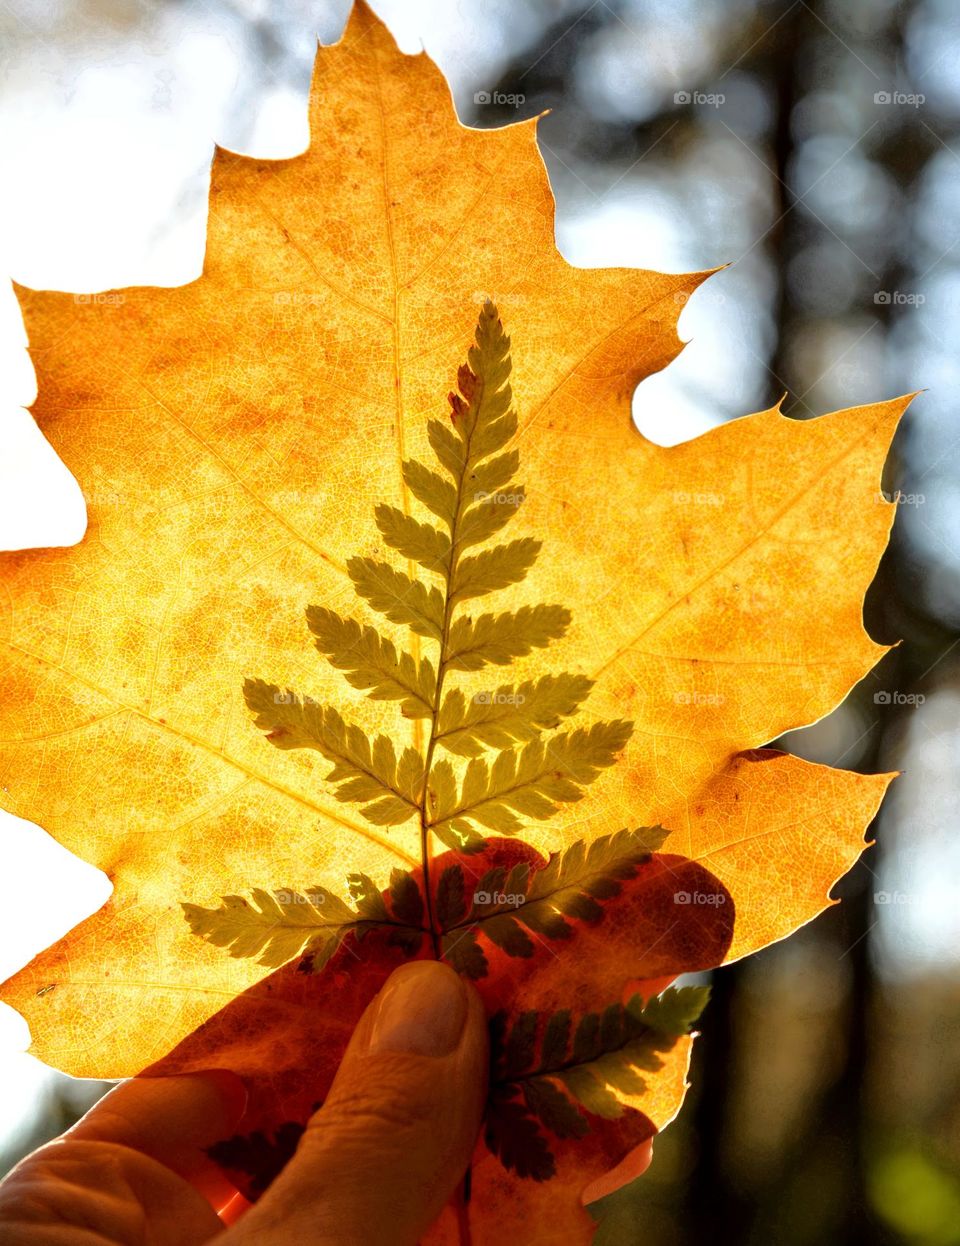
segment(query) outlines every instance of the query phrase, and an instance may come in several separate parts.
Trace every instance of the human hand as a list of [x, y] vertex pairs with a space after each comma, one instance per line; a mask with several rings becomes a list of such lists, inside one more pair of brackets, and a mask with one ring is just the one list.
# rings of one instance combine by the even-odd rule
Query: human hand
[[165, 1078], [134, 1079], [113, 1090], [67, 1133], [23, 1160], [0, 1185], [0, 1238], [6, 1246], [193, 1246], [215, 1238], [218, 1246], [413, 1246], [446, 1204], [467, 1168], [480, 1126], [488, 1071], [487, 1029], [480, 997], [445, 964], [418, 960], [395, 971], [359, 1021], [324, 1106], [311, 1118], [295, 1156], [260, 1201], [228, 1226], [237, 1204], [204, 1149], [235, 1131], [247, 1098], [239, 1078], [224, 1071]]

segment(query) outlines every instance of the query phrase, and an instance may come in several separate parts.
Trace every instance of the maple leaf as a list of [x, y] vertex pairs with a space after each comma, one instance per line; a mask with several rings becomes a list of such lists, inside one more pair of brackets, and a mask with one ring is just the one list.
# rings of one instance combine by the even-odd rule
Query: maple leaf
[[[288, 1149], [364, 1005], [391, 968], [431, 943], [412, 932], [412, 877], [435, 913], [445, 870], [555, 871], [558, 902], [468, 922], [469, 962], [491, 1011], [556, 1013], [576, 1001], [585, 1015], [619, 1000], [626, 980], [670, 977], [744, 955], [810, 921], [860, 850], [889, 778], [829, 770], [763, 747], [784, 731], [814, 720], [836, 705], [884, 651], [862, 629], [861, 605], [890, 530], [894, 508], [879, 495], [880, 468], [904, 399], [795, 422], [775, 409], [721, 426], [694, 442], [664, 450], [645, 441], [630, 424], [629, 400], [636, 383], [670, 361], [683, 300], [706, 275], [573, 269], [555, 252], [553, 204], [531, 121], [494, 132], [458, 126], [444, 81], [426, 58], [400, 56], [383, 27], [358, 7], [341, 45], [319, 51], [304, 155], [275, 163], [216, 151], [204, 274], [183, 289], [133, 289], [78, 303], [71, 295], [18, 289], [38, 379], [35, 415], [50, 443], [80, 480], [101, 480], [81, 545], [0, 556], [7, 608], [0, 642], [0, 791], [4, 805], [104, 870], [115, 890], [105, 907], [15, 976], [3, 996], [29, 1020], [36, 1052], [52, 1064], [82, 1076], [117, 1077], [137, 1072], [168, 1049], [170, 1067], [211, 1058], [252, 1075], [272, 1061], [275, 1104], [258, 1091], [246, 1145], [232, 1154], [262, 1155], [278, 1137]], [[578, 1193], [679, 1107], [690, 1040], [682, 1035], [623, 1118], [578, 1138], [556, 1138], [548, 1184], [507, 1174], [489, 1150], [477, 1152], [473, 1214], [478, 1241], [498, 1239], [512, 1228], [537, 1246], [590, 1240]], [[496, 397], [473, 461], [456, 422], [469, 425], [478, 370], [459, 372], [453, 424], [435, 417], [488, 289], [510, 329], [515, 425]], [[306, 937], [276, 932], [275, 888], [342, 896], [345, 862], [355, 916], [266, 979], [263, 951], [280, 955]], [[651, 844], [609, 874], [569, 871], [623, 825], [670, 830], [669, 854]], [[304, 1034], [323, 1034], [325, 1063], [307, 1088], [300, 1072]], [[474, 854], [419, 872], [436, 839]], [[283, 988], [298, 1029], [279, 1044], [273, 1014]], [[544, 951], [527, 919], [560, 929], [564, 955]], [[317, 1013], [318, 983], [337, 982], [336, 1017]], [[527, 842], [492, 848], [483, 832], [520, 833]], [[493, 691], [487, 668], [523, 665]], [[461, 689], [442, 688], [436, 645]], [[455, 906], [461, 885], [447, 873], [442, 903]], [[506, 592], [505, 607], [478, 609], [481, 596]], [[467, 495], [455, 542], [445, 524]], [[545, 1219], [543, 1188], [564, 1215]], [[228, 908], [233, 937], [209, 915]], [[723, 896], [712, 908], [675, 897]], [[250, 728], [246, 699], [268, 736]]]

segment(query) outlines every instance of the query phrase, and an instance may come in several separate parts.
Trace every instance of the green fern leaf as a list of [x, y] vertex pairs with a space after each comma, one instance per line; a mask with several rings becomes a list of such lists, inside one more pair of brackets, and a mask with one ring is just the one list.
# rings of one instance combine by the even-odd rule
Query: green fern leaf
[[440, 640], [444, 611], [444, 600], [439, 588], [429, 588], [385, 563], [367, 557], [355, 557], [348, 560], [347, 569], [358, 594], [368, 602], [372, 608], [393, 622], [407, 626], [418, 635]]
[[437, 921], [443, 930], [456, 926], [467, 912], [467, 903], [464, 873], [461, 866], [455, 864], [445, 868], [441, 874], [437, 886]]
[[370, 699], [399, 701], [402, 713], [409, 718], [429, 718], [433, 715], [436, 690], [436, 673], [430, 661], [424, 658], [418, 663], [408, 653], [399, 653], [391, 641], [383, 637], [373, 628], [342, 617], [325, 607], [312, 606], [307, 609], [308, 626], [316, 639], [316, 646], [336, 669], [342, 670], [351, 686], [366, 691]]
[[[596, 922], [603, 916], [603, 903], [619, 894], [623, 881], [635, 877], [638, 870], [663, 843], [668, 833], [658, 826], [621, 831], [586, 844], [582, 840], [552, 857], [543, 869], [531, 872], [528, 863], [519, 863], [508, 872], [502, 867], [491, 868], [475, 883], [471, 897], [466, 894], [466, 877], [459, 863], [448, 867], [440, 878], [444, 896], [457, 896], [456, 903], [438, 903], [437, 921], [450, 936], [467, 929], [481, 934], [510, 956], [528, 959], [535, 951], [534, 938], [558, 940], [569, 938], [574, 931], [569, 919]], [[547, 1047], [559, 1041], [563, 1015], [555, 1015], [545, 1041]], [[592, 1021], [588, 1017], [578, 1033], [581, 1046], [587, 1039]], [[677, 1034], [684, 1031], [691, 1018], [681, 1017], [674, 1021]], [[486, 963], [474, 958], [472, 965], [486, 973]], [[569, 1013], [565, 1018], [569, 1032]], [[666, 1022], [656, 1028], [666, 1029]]]
[[463, 477], [466, 461], [465, 447], [450, 428], [438, 420], [430, 420], [427, 425], [428, 437], [431, 446], [440, 462], [457, 481]]
[[562, 1065], [565, 1060], [572, 1030], [572, 1015], [570, 1009], [561, 1009], [550, 1015], [545, 1028], [542, 1046], [542, 1068], [555, 1069]]
[[444, 576], [449, 566], [451, 544], [449, 536], [428, 524], [422, 523], [395, 507], [380, 503], [375, 509], [376, 522], [386, 544], [407, 558], [417, 562], [428, 570]]
[[452, 527], [457, 507], [457, 492], [452, 483], [415, 460], [407, 460], [402, 465], [403, 479], [413, 495], [437, 517]]
[[[404, 715], [431, 723], [424, 754], [410, 747], [398, 753], [387, 734], [369, 738], [334, 709], [259, 680], [248, 681], [244, 692], [258, 724], [278, 749], [315, 748], [333, 764], [327, 777], [340, 801], [356, 803], [365, 818], [379, 826], [399, 825], [414, 817], [442, 843], [462, 854], [484, 849], [483, 829], [514, 835], [525, 818], [546, 820], [563, 804], [577, 801], [628, 740], [632, 725], [616, 721], [544, 736], [577, 710], [592, 685], [586, 677], [565, 673], [500, 685], [496, 692], [467, 699], [459, 688], [443, 690], [448, 674], [506, 665], [564, 635], [571, 619], [564, 606], [540, 604], [474, 618], [458, 611], [462, 603], [522, 582], [542, 547], [529, 536], [463, 555], [497, 536], [522, 505], [526, 489], [516, 481], [519, 450], [506, 447], [518, 430], [512, 405], [510, 344], [492, 302], [482, 308], [473, 339], [450, 399], [450, 421], [428, 420], [426, 433], [440, 470], [409, 460], [401, 465], [408, 493], [440, 521], [440, 528], [383, 502], [375, 507], [376, 523], [386, 546], [441, 578], [433, 587], [377, 558], [351, 557], [346, 567], [359, 597], [380, 615], [440, 645], [435, 661], [404, 652], [374, 628], [320, 606], [309, 607], [306, 617], [319, 649], [353, 686], [375, 700], [397, 701]], [[595, 920], [601, 901], [625, 874], [600, 855], [578, 857], [574, 849], [562, 869], [554, 862], [531, 881], [527, 867], [489, 872], [480, 883], [494, 898], [468, 897], [461, 866], [445, 871], [438, 894], [440, 925], [433, 933], [467, 974], [486, 973], [486, 942], [518, 958], [533, 954], [533, 936], [563, 937], [570, 932], [569, 918]], [[411, 877], [395, 873], [386, 902], [368, 877], [350, 877], [360, 922], [391, 921], [405, 931], [421, 929], [423, 901]], [[448, 758], [436, 757], [437, 746], [469, 760], [459, 778]], [[506, 906], [499, 897], [503, 888], [513, 897]], [[484, 750], [500, 750], [488, 763]]]
[[450, 594], [455, 603], [482, 596], [522, 581], [533, 564], [543, 543], [531, 538], [522, 538], [465, 558], [459, 561]]
[[534, 1118], [519, 1101], [495, 1093], [488, 1111], [484, 1135], [486, 1144], [491, 1153], [499, 1158], [505, 1168], [523, 1178], [530, 1178], [540, 1182], [548, 1180], [555, 1175], [556, 1167], [554, 1157]]
[[570, 1099], [548, 1078], [540, 1077], [522, 1082], [522, 1092], [525, 1103], [531, 1115], [541, 1121], [545, 1127], [559, 1139], [580, 1138], [590, 1132], [589, 1123]]
[[513, 485], [507, 489], [491, 491], [475, 490], [473, 496], [475, 505], [466, 511], [458, 529], [458, 543], [461, 550], [482, 543], [497, 534], [515, 514], [525, 499], [524, 485]]
[[354, 873], [348, 876], [348, 889], [357, 909], [358, 914], [363, 918], [372, 922], [385, 922], [389, 919], [386, 907], [381, 891], [369, 876], [362, 873]]
[[552, 855], [546, 867], [533, 873], [524, 906], [514, 914], [533, 930], [551, 937], [566, 937], [571, 932], [565, 917], [586, 921], [597, 921], [602, 915], [602, 902], [619, 894], [622, 882], [635, 876], [640, 866], [661, 847], [668, 834], [661, 826], [626, 829], [590, 842], [578, 841], [562, 852]]
[[236, 895], [223, 896], [219, 908], [207, 908], [193, 904], [181, 905], [192, 932], [214, 945], [228, 950], [233, 957], [257, 958], [260, 964], [276, 968], [303, 954], [307, 955], [300, 968], [308, 967], [314, 972], [321, 970], [350, 932], [360, 941], [374, 928], [387, 929], [389, 942], [402, 946], [409, 956], [416, 956], [423, 939], [423, 904], [420, 890], [410, 873], [394, 869], [390, 885], [390, 912], [377, 886], [364, 874], [351, 875], [347, 884], [357, 908], [353, 909], [328, 890], [316, 887], [302, 893], [289, 889], [269, 892], [253, 888], [250, 901]]
[[522, 606], [518, 611], [496, 614], [486, 613], [475, 619], [464, 615], [454, 621], [449, 632], [446, 663], [448, 669], [471, 671], [480, 669], [486, 665], [509, 665], [514, 659], [527, 655], [535, 648], [545, 648], [551, 641], [563, 637], [570, 622], [570, 611], [559, 605]]
[[472, 758], [466, 769], [456, 807], [439, 814], [440, 823], [475, 822], [503, 834], [517, 834], [522, 825], [516, 813], [539, 820], [550, 818], [561, 803], [577, 802], [585, 795], [584, 788], [596, 779], [603, 768], [611, 766], [632, 732], [632, 724], [616, 720], [554, 735], [548, 742], [536, 740], [519, 750], [507, 750], [498, 754], [491, 768], [483, 758]]
[[627, 1007], [628, 1012], [637, 1016], [643, 1024], [664, 1035], [679, 1036], [688, 1033], [701, 1015], [710, 997], [710, 987], [689, 987], [666, 990], [643, 1006], [639, 996], [633, 997]]
[[335, 794], [338, 800], [366, 805], [362, 814], [376, 825], [390, 826], [400, 824], [419, 812], [419, 800], [423, 779], [423, 760], [414, 749], [405, 749], [398, 763], [392, 742], [384, 735], [377, 736], [372, 744], [359, 727], [346, 723], [333, 707], [321, 705], [261, 680], [249, 679], [244, 684], [245, 702], [254, 713], [257, 726], [266, 731], [268, 741], [283, 750], [304, 747], [316, 749], [334, 766], [325, 778], [339, 786]]
[[214, 945], [226, 949], [235, 958], [256, 958], [261, 965], [277, 967], [301, 954], [308, 946], [318, 950], [332, 943], [331, 953], [347, 928], [356, 923], [358, 915], [335, 896], [321, 888], [312, 888], [304, 894], [291, 890], [279, 890], [271, 893], [256, 888], [251, 892], [252, 902], [236, 895], [224, 896], [219, 908], [209, 909], [193, 904], [182, 904], [184, 914], [192, 931]]
[[[519, 467], [519, 450], [513, 449], [486, 462], [473, 464], [467, 476], [467, 487], [473, 501], [477, 503], [487, 499], [489, 495], [507, 486], [513, 479]], [[523, 486], [512, 486], [510, 491], [523, 490]]]
[[475, 981], [487, 975], [489, 967], [485, 954], [477, 939], [475, 930], [464, 928], [442, 935], [441, 940], [441, 952], [443, 959], [458, 973]]
[[517, 740], [526, 741], [536, 738], [542, 729], [556, 727], [562, 718], [574, 714], [592, 686], [592, 681], [583, 676], [563, 673], [556, 676], [548, 675], [516, 685], [503, 684], [494, 691], [477, 693], [468, 702], [459, 688], [447, 693], [439, 710], [436, 738], [447, 749], [462, 756], [473, 757], [481, 754], [482, 746], [507, 747]]
[[504, 1164], [520, 1175], [534, 1176], [548, 1166], [543, 1157], [550, 1149], [538, 1126], [542, 1126], [558, 1138], [580, 1137], [589, 1131], [589, 1115], [616, 1120], [625, 1110], [618, 1094], [639, 1094], [645, 1087], [645, 1074], [662, 1068], [662, 1057], [699, 1016], [708, 994], [704, 988], [671, 988], [647, 1004], [637, 994], [625, 1006], [614, 1002], [601, 1013], [585, 1014], [575, 1028], [571, 1047], [571, 1019], [568, 1009], [551, 1014], [523, 1013], [508, 1030], [502, 1013], [491, 1022], [493, 1089], [489, 1116], [501, 1118], [491, 1124], [496, 1138], [502, 1139], [508, 1127], [514, 1129], [513, 1141], [496, 1152]]
[[420, 927], [424, 918], [423, 898], [420, 889], [410, 872], [395, 868], [391, 874], [389, 891], [392, 911], [395, 919], [406, 925], [413, 927]]

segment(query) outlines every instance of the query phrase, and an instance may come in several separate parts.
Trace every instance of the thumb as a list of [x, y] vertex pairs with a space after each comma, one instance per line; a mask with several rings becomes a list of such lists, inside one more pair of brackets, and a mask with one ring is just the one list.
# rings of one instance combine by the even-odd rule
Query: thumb
[[450, 1197], [469, 1163], [480, 1125], [485, 1098], [488, 1063], [487, 1029], [480, 997], [446, 965], [433, 961], [416, 961], [397, 969], [364, 1013], [351, 1040], [324, 1106], [312, 1118], [293, 1158], [261, 1201], [225, 1235], [224, 1246], [286, 1246], [293, 1241], [305, 1246], [414, 1246]]

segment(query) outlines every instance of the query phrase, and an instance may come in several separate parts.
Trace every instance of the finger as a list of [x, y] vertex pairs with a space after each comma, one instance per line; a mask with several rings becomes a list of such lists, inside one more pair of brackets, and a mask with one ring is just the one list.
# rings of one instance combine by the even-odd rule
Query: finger
[[7, 1246], [74, 1246], [112, 1243], [129, 1246], [149, 1240], [151, 1246], [183, 1246], [204, 1243], [222, 1233], [223, 1225], [211, 1206], [195, 1189], [163, 1164], [125, 1146], [110, 1143], [61, 1139], [45, 1146], [22, 1161], [0, 1185], [0, 1240]]
[[183, 1076], [134, 1078], [117, 1086], [64, 1135], [63, 1141], [105, 1142], [121, 1145], [158, 1161], [187, 1179], [219, 1213], [236, 1197], [235, 1187], [225, 1178], [220, 1168], [207, 1157], [206, 1148], [231, 1135], [243, 1114], [248, 1095], [240, 1078], [226, 1070], [210, 1070]]
[[202, 1162], [205, 1149], [233, 1132], [244, 1111], [247, 1095], [241, 1078], [226, 1070], [212, 1070], [180, 1076], [135, 1078], [122, 1083], [110, 1092], [64, 1135], [64, 1140], [108, 1142], [127, 1147], [154, 1158], [181, 1175], [188, 1176]]
[[223, 1228], [213, 1209], [215, 1191], [201, 1188], [212, 1166], [203, 1149], [233, 1131], [244, 1109], [246, 1093], [235, 1075], [219, 1071], [181, 1077], [137, 1079], [119, 1085], [62, 1137], [26, 1158], [0, 1187], [0, 1240], [14, 1244], [21, 1240], [57, 1246], [92, 1240], [125, 1243], [143, 1240], [144, 1224], [149, 1225], [151, 1243], [160, 1246], [207, 1241]]
[[314, 1246], [414, 1245], [443, 1209], [467, 1167], [479, 1130], [486, 1091], [488, 1060], [487, 1029], [480, 997], [447, 966], [433, 961], [418, 961], [398, 968], [361, 1018], [324, 1106], [311, 1120], [292, 1161], [264, 1197], [228, 1234], [224, 1246], [283, 1246], [297, 1241]]

